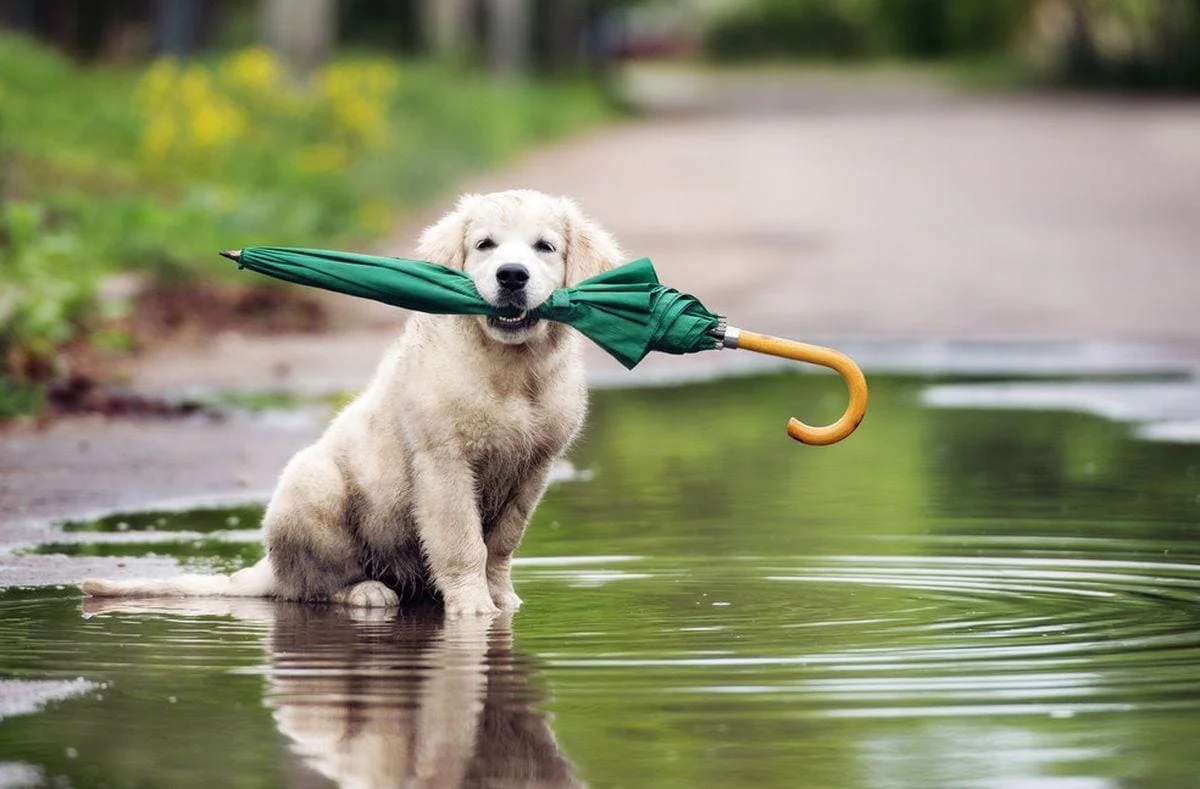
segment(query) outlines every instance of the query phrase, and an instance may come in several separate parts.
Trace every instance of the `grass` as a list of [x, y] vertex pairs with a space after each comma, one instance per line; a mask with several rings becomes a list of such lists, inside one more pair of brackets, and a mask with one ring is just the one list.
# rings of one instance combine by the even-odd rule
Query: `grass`
[[[449, 190], [464, 175], [492, 166], [528, 146], [600, 122], [611, 110], [598, 88], [583, 85], [497, 84], [474, 74], [366, 55], [338, 59], [304, 78], [293, 74], [268, 50], [252, 48], [189, 63], [161, 60], [139, 68], [86, 68], [24, 39], [0, 35], [0, 376], [0, 418], [38, 408], [40, 388], [67, 372], [63, 347], [88, 340], [130, 305], [96, 298], [102, 281], [123, 271], [179, 287], [232, 271], [212, 256], [217, 249], [256, 244], [360, 247], [388, 232], [403, 212]], [[105, 344], [119, 348], [129, 344], [108, 335]]]

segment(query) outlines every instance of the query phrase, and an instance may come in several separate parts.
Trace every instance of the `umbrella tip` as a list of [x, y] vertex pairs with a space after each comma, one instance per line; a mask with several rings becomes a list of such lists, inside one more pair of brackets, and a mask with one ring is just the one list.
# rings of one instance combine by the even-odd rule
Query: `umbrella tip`
[[240, 258], [243, 250], [237, 249], [235, 250], [226, 250], [219, 253], [222, 256], [236, 262], [240, 262]]

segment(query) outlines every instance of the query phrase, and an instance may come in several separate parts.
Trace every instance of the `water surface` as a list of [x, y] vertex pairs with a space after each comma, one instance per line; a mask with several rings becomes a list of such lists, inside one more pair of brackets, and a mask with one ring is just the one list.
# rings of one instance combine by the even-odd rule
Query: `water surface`
[[[469, 785], [638, 787], [1195, 786], [1200, 757], [1200, 446], [1138, 442], [1120, 425], [1085, 415], [1003, 410], [942, 410], [921, 403], [922, 381], [873, 378], [871, 411], [860, 433], [835, 448], [804, 448], [786, 439], [782, 422], [793, 413], [813, 422], [837, 415], [843, 393], [832, 377], [768, 376], [684, 387], [597, 394], [587, 435], [571, 455], [581, 478], [552, 487], [527, 535], [514, 577], [527, 606], [514, 618], [446, 625], [430, 610], [380, 618], [316, 606], [219, 601], [133, 606], [84, 605], [73, 590], [11, 590], [0, 596], [0, 677], [32, 681], [71, 680], [77, 691], [37, 712], [0, 719], [0, 760], [75, 786], [296, 786], [401, 784], [425, 776]], [[255, 559], [252, 510], [185, 515], [162, 513], [71, 526], [43, 550], [84, 555], [162, 554], [202, 567], [235, 567]]]

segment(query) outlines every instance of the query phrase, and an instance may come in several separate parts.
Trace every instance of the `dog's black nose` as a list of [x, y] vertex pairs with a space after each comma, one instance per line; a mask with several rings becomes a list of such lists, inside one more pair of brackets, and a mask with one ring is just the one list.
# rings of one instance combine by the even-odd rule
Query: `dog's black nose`
[[518, 264], [505, 264], [500, 266], [496, 273], [496, 277], [502, 290], [515, 291], [520, 290], [524, 288], [529, 279], [529, 271], [524, 265]]

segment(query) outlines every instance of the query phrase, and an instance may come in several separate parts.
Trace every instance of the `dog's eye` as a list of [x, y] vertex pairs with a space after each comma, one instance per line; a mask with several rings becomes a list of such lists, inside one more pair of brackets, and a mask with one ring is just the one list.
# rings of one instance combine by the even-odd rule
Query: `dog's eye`
[[556, 251], [554, 245], [544, 239], [539, 239], [534, 243], [533, 248], [540, 253], [552, 253]]
[[491, 250], [497, 246], [495, 241], [490, 237], [486, 237], [476, 242], [475, 249], [481, 251]]

